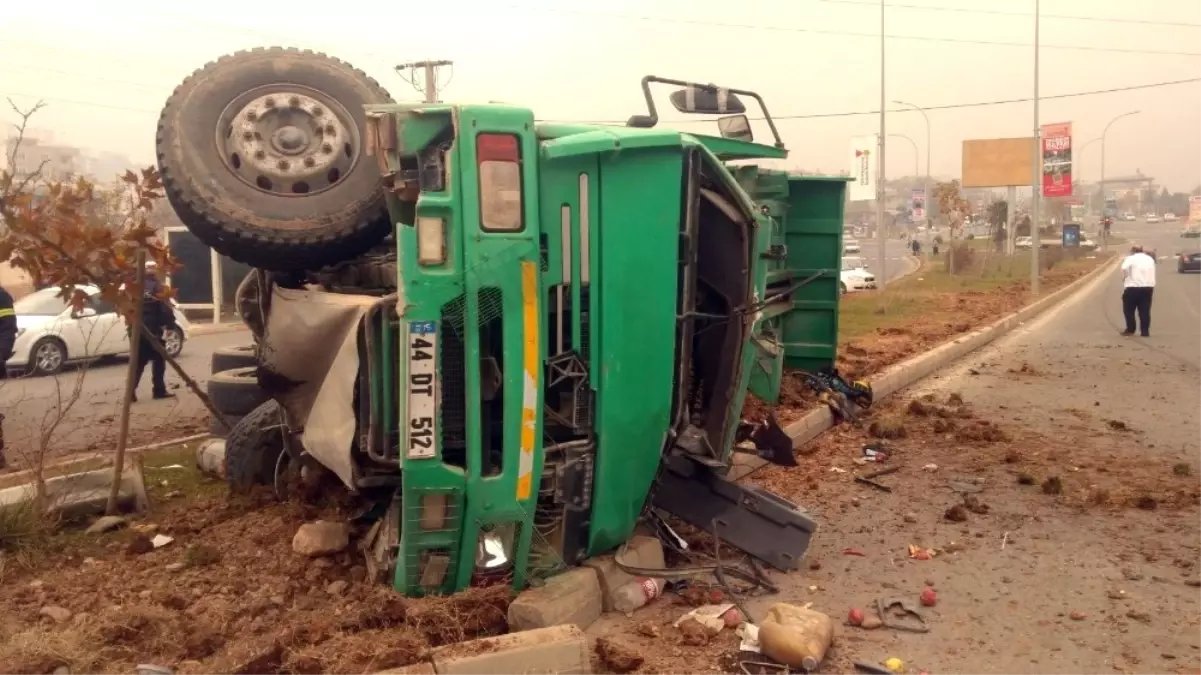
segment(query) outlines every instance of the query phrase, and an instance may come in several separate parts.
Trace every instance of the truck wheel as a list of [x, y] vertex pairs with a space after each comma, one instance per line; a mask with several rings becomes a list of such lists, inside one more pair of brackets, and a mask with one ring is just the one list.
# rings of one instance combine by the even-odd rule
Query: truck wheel
[[217, 373], [228, 370], [239, 368], [256, 367], [258, 364], [256, 344], [252, 344], [229, 347], [224, 347], [214, 350], [211, 356], [211, 373]]
[[221, 416], [230, 424], [228, 429], [219, 422], [216, 418], [210, 417], [210, 427], [209, 425], [210, 434], [218, 438], [227, 438], [231, 431], [244, 417], [240, 415], [227, 415]]
[[168, 200], [183, 223], [206, 245], [233, 259], [258, 268], [276, 271], [315, 269], [354, 257], [371, 247], [391, 231], [377, 161], [365, 153], [365, 104], [390, 103], [392, 98], [377, 82], [340, 60], [306, 50], [272, 47], [229, 54], [193, 73], [172, 94], [161, 113], [156, 139], [158, 164]]
[[272, 399], [258, 406], [235, 425], [226, 440], [225, 447], [226, 478], [231, 488], [236, 491], [245, 490], [257, 485], [273, 485], [276, 467], [284, 452], [283, 431], [280, 425], [282, 420], [279, 404]]
[[258, 367], [242, 367], [219, 372], [211, 375], [207, 383], [207, 393], [216, 409], [226, 415], [247, 415], [269, 399], [268, 394], [259, 386], [256, 373]]

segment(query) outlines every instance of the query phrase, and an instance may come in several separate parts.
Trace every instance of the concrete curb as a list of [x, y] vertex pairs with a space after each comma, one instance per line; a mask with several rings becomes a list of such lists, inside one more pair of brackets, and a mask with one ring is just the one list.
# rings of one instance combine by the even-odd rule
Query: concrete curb
[[[104, 462], [107, 467], [114, 461], [114, 452], [89, 453], [75, 456], [44, 466], [43, 471], [47, 477], [60, 475], [75, 467], [97, 461]], [[144, 455], [158, 450], [208, 438], [212, 435], [206, 432], [126, 449], [126, 462], [140, 461]], [[35, 473], [33, 469], [23, 469], [5, 474], [0, 474], [0, 488], [6, 488], [20, 485], [32, 481]]]
[[[992, 342], [1075, 293], [1117, 265], [1122, 258], [1115, 258], [1064, 287], [991, 324], [943, 343], [928, 351], [892, 365], [869, 380], [876, 400], [880, 400], [921, 380], [972, 352]], [[794, 449], [809, 442], [835, 425], [830, 409], [824, 406], [813, 410], [783, 429], [792, 440]], [[764, 459], [738, 453], [727, 477], [731, 480], [741, 479], [768, 464]]]
[[245, 324], [238, 322], [216, 324], [208, 323], [191, 323], [188, 332], [189, 338], [205, 335], [210, 335], [234, 332], [248, 330]]

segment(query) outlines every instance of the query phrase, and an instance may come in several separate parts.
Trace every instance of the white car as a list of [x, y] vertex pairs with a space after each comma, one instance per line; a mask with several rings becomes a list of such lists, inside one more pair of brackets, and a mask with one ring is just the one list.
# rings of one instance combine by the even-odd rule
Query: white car
[[1033, 248], [1033, 239], [1029, 236], [1023, 236], [1021, 237], [1017, 237], [1014, 244], [1016, 249], [1023, 250], [1029, 250]]
[[[13, 347], [13, 354], [6, 364], [7, 369], [38, 374], [53, 374], [59, 372], [68, 362], [89, 360], [108, 356], [127, 355], [130, 351], [126, 323], [114, 306], [100, 298], [99, 289], [93, 286], [77, 286], [89, 297], [85, 307], [78, 312], [73, 311], [57, 287], [41, 289], [14, 302], [18, 331]], [[164, 334], [164, 347], [172, 357], [180, 354], [190, 326], [181, 310], [172, 303], [172, 308], [181, 331], [167, 330]]]
[[1166, 212], [1163, 216], [1163, 222], [1176, 222], [1178, 219], [1175, 213], [1171, 212]]
[[862, 251], [859, 243], [856, 239], [844, 239], [843, 248], [844, 253], [858, 253]]
[[844, 294], [850, 292], [877, 289], [877, 282], [875, 276], [867, 269], [862, 257], [843, 257], [841, 262], [840, 281], [840, 293]]
[[1159, 216], [1153, 213], [1150, 213], [1145, 216], [1145, 222], [1149, 224], [1155, 224], [1160, 222]]

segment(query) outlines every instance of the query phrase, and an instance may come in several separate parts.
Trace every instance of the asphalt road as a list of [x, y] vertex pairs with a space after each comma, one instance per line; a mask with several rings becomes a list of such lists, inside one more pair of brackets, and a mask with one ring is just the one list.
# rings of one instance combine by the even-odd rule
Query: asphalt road
[[[827, 433], [827, 444], [801, 462], [808, 475], [791, 483], [801, 491], [782, 495], [817, 511], [821, 523], [804, 571], [781, 578], [779, 595], [748, 600], [747, 610], [758, 616], [773, 602], [809, 603], [839, 620], [850, 607], [871, 607], [879, 596], [914, 601], [924, 585], [937, 589], [937, 607], [925, 608], [930, 634], [846, 629], [838, 644], [836, 669], [854, 658], [876, 663], [897, 655], [915, 672], [1196, 672], [1201, 663], [1197, 624], [1201, 603], [1197, 589], [1201, 539], [1196, 498], [1173, 501], [1196, 490], [1201, 463], [1201, 274], [1180, 275], [1170, 257], [1159, 263], [1150, 338], [1121, 336], [1120, 273], [1115, 266], [1072, 297], [985, 348], [895, 396], [903, 412], [907, 401], [930, 393], [938, 403], [960, 395], [975, 418], [1000, 426], [1012, 439], [984, 444], [932, 429], [930, 418], [900, 413], [909, 437], [886, 443], [900, 471], [884, 479], [891, 492], [873, 490], [827, 470], [864, 471], [851, 463], [862, 443], [879, 441], [846, 426]], [[1161, 227], [1140, 229], [1138, 241], [1170, 256], [1178, 243], [1178, 231]], [[949, 480], [968, 484], [979, 507], [951, 518], [949, 508], [964, 501]], [[938, 558], [922, 563], [907, 556], [908, 545], [938, 548]], [[1053, 476], [1061, 480], [1061, 494], [1038, 485]]]
[[861, 249], [860, 253], [847, 255], [856, 255], [864, 259], [868, 268], [879, 277], [883, 277], [885, 284], [893, 280], [909, 271], [912, 267], [911, 256], [904, 240], [898, 239], [890, 239], [886, 241], [885, 252], [886, 263], [884, 274], [880, 275], [879, 250], [878, 240], [862, 238], [858, 239]]
[[[108, 450], [114, 447], [119, 425], [120, 408], [127, 370], [126, 359], [111, 359], [84, 366], [70, 366], [57, 376], [29, 376], [0, 382], [0, 411], [5, 415], [4, 432], [9, 463], [25, 465], [35, 448], [46, 447], [55, 455], [86, 450]], [[150, 372], [145, 372], [138, 391], [141, 400], [131, 408], [131, 446], [208, 430], [208, 414], [202, 403], [184, 387], [178, 376], [168, 367], [166, 381], [177, 398], [157, 401], [150, 397]], [[235, 331], [195, 336], [186, 343], [178, 361], [185, 371], [203, 386], [209, 376], [211, 352], [219, 347], [243, 344], [251, 341], [248, 331]], [[49, 444], [39, 441], [48, 434]]]

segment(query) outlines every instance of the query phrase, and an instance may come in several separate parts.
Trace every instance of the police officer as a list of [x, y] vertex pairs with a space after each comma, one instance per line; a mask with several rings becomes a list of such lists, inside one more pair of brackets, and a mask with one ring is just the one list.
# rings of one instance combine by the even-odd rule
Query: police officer
[[[17, 324], [13, 298], [7, 290], [0, 286], [0, 379], [7, 379], [7, 361], [12, 357], [14, 344], [17, 334]], [[4, 449], [3, 422], [5, 417], [0, 412], [0, 470], [6, 468], [6, 461]]]

